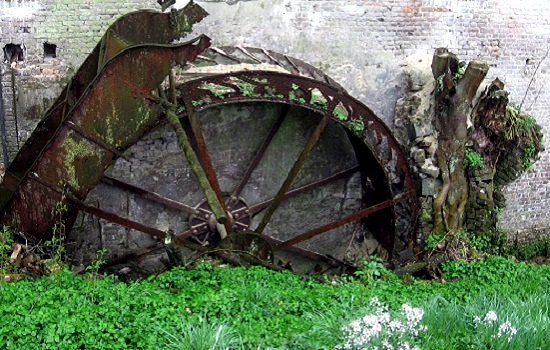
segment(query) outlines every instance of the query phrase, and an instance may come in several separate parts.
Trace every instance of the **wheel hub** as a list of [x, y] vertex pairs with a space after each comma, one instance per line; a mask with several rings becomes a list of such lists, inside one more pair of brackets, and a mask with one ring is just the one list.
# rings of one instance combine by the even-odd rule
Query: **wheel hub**
[[[195, 208], [197, 213], [189, 217], [189, 225], [191, 232], [191, 238], [200, 244], [205, 246], [209, 245], [212, 246], [217, 244], [225, 233], [223, 227], [227, 227], [218, 221], [207, 203], [206, 199], [202, 199]], [[251, 217], [249, 207], [243, 198], [227, 195], [224, 198], [225, 206], [227, 209], [228, 220], [231, 232], [241, 232], [249, 229], [251, 222]]]

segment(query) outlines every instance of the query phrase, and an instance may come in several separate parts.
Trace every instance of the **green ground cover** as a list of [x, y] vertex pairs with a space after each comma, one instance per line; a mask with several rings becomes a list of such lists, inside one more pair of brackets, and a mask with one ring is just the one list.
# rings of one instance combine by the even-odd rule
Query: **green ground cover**
[[519, 263], [500, 257], [492, 257], [475, 262], [449, 262], [442, 267], [447, 283], [418, 280], [403, 280], [375, 263], [367, 264], [358, 275], [323, 281], [270, 271], [259, 267], [246, 269], [202, 264], [193, 269], [177, 268], [146, 280], [127, 283], [118, 282], [113, 277], [74, 276], [66, 270], [35, 280], [25, 280], [14, 283], [0, 283], [0, 348], [7, 349], [373, 349], [409, 348], [436, 349], [547, 349], [550, 320], [549, 305], [550, 267]]

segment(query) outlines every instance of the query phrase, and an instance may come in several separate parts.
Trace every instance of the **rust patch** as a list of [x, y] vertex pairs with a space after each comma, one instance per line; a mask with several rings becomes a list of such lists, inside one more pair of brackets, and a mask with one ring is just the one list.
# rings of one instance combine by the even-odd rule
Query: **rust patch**
[[104, 172], [124, 150], [139, 139], [157, 120], [162, 110], [153, 91], [157, 89], [173, 67], [193, 60], [211, 44], [206, 35], [178, 45], [170, 44], [190, 32], [193, 24], [208, 15], [203, 9], [191, 2], [183, 9], [165, 14], [152, 11], [139, 11], [122, 17], [110, 27], [100, 43], [84, 63], [22, 148], [7, 170], [5, 180], [0, 185], [0, 222], [37, 236], [45, 234], [53, 224], [52, 209], [63, 191], [68, 190], [75, 198], [83, 199], [100, 180]]

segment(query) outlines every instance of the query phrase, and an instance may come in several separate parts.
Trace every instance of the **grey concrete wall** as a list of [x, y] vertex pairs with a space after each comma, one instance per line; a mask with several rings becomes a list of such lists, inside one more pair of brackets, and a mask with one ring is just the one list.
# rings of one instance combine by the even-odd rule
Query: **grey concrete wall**
[[[498, 76], [511, 92], [511, 99], [536, 118], [548, 136], [550, 129], [550, 97], [545, 85], [548, 79], [550, 61], [546, 58], [550, 29], [550, 2], [535, 0], [339, 0], [250, 0], [198, 1], [211, 15], [196, 28], [196, 32], [209, 34], [215, 45], [241, 45], [260, 46], [291, 55], [319, 67], [343, 85], [349, 92], [367, 105], [391, 127], [396, 100], [404, 95], [408, 87], [402, 68], [407, 64], [429, 65], [434, 47], [447, 47], [464, 60], [483, 59], [491, 65], [488, 82]], [[111, 0], [73, 0], [5, 1], [0, 2], [0, 41], [2, 46], [9, 43], [25, 44], [27, 58], [13, 69], [16, 80], [16, 101], [18, 105], [19, 136], [23, 141], [35, 124], [36, 118], [24, 119], [24, 111], [31, 109], [42, 110], [48, 105], [71, 73], [91, 50], [106, 28], [117, 16], [137, 8], [159, 8], [155, 0], [127, 0], [123, 2]], [[506, 189], [508, 204], [501, 217], [501, 223], [511, 234], [550, 227], [550, 150], [544, 153], [532, 172], [525, 175]], [[2, 67], [2, 82], [10, 149], [12, 155], [17, 148], [14, 132], [13, 104], [10, 65], [5, 63]], [[43, 42], [57, 44], [59, 56], [55, 59], [43, 60]], [[21, 5], [29, 7], [19, 13], [15, 7]]]

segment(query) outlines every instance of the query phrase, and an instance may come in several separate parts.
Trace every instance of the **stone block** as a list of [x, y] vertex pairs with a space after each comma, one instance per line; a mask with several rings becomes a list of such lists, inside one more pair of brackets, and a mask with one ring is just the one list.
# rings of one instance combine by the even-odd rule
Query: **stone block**
[[411, 156], [416, 163], [418, 164], [422, 164], [426, 161], [425, 150], [415, 147], [411, 150]]
[[437, 139], [432, 135], [427, 135], [429, 136], [424, 137], [422, 141], [420, 142], [419, 146], [425, 148], [428, 155], [431, 157], [435, 156], [435, 155], [438, 145]]
[[430, 135], [423, 138], [419, 145], [420, 147], [427, 148], [431, 146], [432, 144], [437, 143], [437, 142], [436, 138], [432, 135]]
[[421, 121], [419, 122], [414, 122], [413, 124], [416, 137], [422, 137], [433, 134], [434, 131], [432, 126], [431, 123], [425, 123]]
[[425, 196], [435, 196], [438, 192], [442, 184], [441, 180], [433, 178], [427, 178], [422, 180], [422, 195]]
[[437, 178], [439, 176], [440, 170], [437, 166], [434, 165], [430, 159], [427, 159], [424, 163], [420, 168], [421, 172], [428, 175], [433, 178]]
[[374, 239], [368, 239], [364, 241], [364, 245], [366, 246], [368, 253], [368, 255], [371, 255], [375, 253], [379, 245], [378, 241]]

